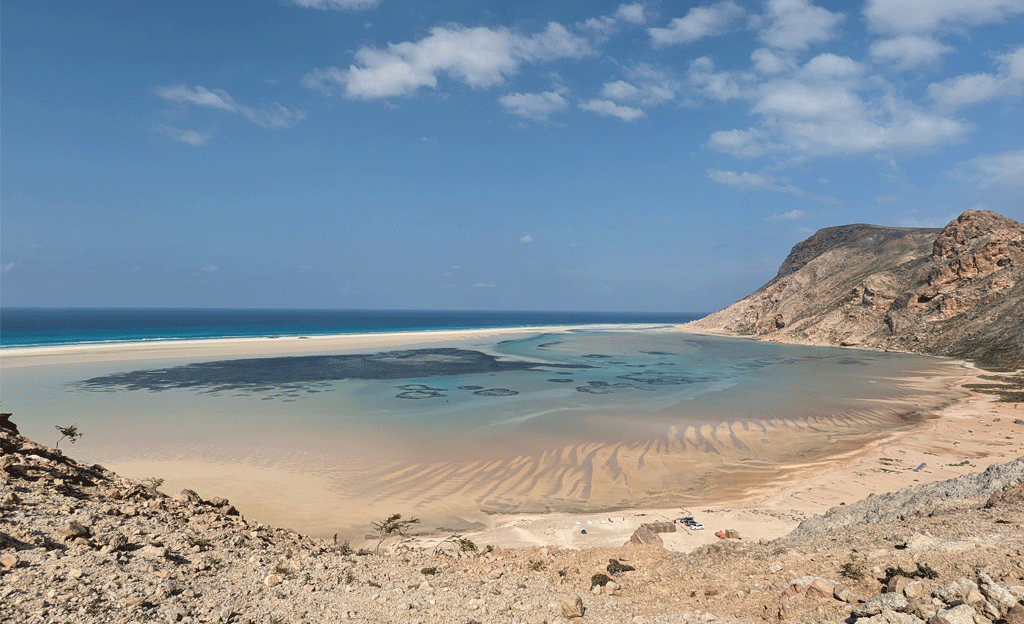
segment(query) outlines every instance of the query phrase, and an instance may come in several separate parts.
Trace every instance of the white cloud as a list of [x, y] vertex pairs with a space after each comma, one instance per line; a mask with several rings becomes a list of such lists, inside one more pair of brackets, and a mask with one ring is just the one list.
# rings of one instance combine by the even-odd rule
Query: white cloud
[[163, 125], [158, 125], [153, 127], [154, 131], [172, 140], [195, 146], [201, 146], [205, 144], [211, 135], [207, 133], [203, 133], [193, 130], [184, 130], [169, 126]]
[[869, 27], [874, 31], [884, 33], [906, 33], [911, 32], [926, 33], [944, 29], [998, 22], [1018, 13], [1024, 13], [1024, 0], [867, 0], [864, 11]]
[[[764, 190], [788, 194], [798, 197], [826, 203], [839, 203], [834, 198], [823, 196], [812, 196], [801, 189], [791, 184], [780, 184], [772, 175], [765, 173], [758, 173], [725, 171], [709, 168], [706, 172], [707, 177], [713, 181], [746, 190]], [[795, 219], [802, 218], [805, 213], [798, 210], [794, 210], [782, 215], [777, 215], [769, 218], [776, 219]]]
[[663, 28], [649, 28], [648, 33], [655, 46], [691, 43], [702, 38], [713, 36], [723, 33], [735, 19], [745, 14], [744, 10], [731, 0], [725, 0], [712, 5], [691, 8], [684, 17], [672, 19], [668, 26]]
[[981, 73], [957, 76], [938, 83], [931, 83], [928, 88], [929, 95], [936, 103], [940, 109], [949, 110], [1001, 96], [1019, 94], [1024, 84], [1024, 45], [1011, 52], [997, 57], [998, 73]]
[[475, 88], [485, 88], [503, 84], [507, 77], [516, 73], [523, 62], [541, 62], [564, 58], [580, 58], [595, 53], [586, 40], [571, 33], [561, 24], [550, 22], [544, 31], [528, 36], [503, 28], [449, 26], [432, 28], [429, 36], [418, 41], [389, 44], [387, 48], [360, 47], [355, 54], [355, 63], [345, 70], [334, 67], [314, 70], [305, 76], [302, 82], [304, 86], [330, 93], [339, 87], [346, 98], [367, 100], [411, 95], [423, 87], [436, 88], [440, 73]]
[[210, 273], [215, 272], [218, 270], [218, 265], [208, 264], [199, 270], [206, 273]]
[[954, 177], [975, 183], [979, 188], [987, 188], [995, 186], [1014, 188], [1024, 188], [1024, 150], [1004, 152], [990, 155], [980, 156], [960, 164], [953, 173]]
[[382, 0], [290, 0], [297, 5], [306, 8], [312, 8], [324, 10], [330, 9], [337, 10], [359, 11], [373, 8], [381, 4]]
[[647, 22], [647, 17], [644, 3], [639, 2], [630, 4], [623, 4], [619, 6], [614, 15], [616, 19], [636, 25], [641, 25]]
[[285, 128], [293, 126], [306, 117], [305, 112], [300, 110], [291, 110], [275, 103], [271, 109], [258, 109], [242, 105], [236, 102], [225, 90], [217, 89], [210, 90], [201, 86], [189, 87], [184, 85], [158, 87], [155, 91], [156, 95], [164, 99], [206, 107], [227, 112], [239, 114], [256, 124], [266, 128]]
[[819, 43], [835, 38], [835, 28], [846, 16], [841, 13], [835, 13], [814, 5], [808, 0], [769, 0], [766, 15], [768, 26], [762, 30], [758, 37], [769, 46], [786, 50], [806, 49], [811, 43]]
[[793, 220], [800, 219], [806, 216], [806, 213], [804, 211], [795, 209], [781, 214], [774, 214], [767, 218], [770, 220]]
[[705, 146], [740, 157], [758, 157], [769, 153], [784, 151], [788, 149], [785, 145], [772, 141], [770, 136], [767, 132], [752, 128], [745, 130], [736, 129], [732, 130], [716, 131], [710, 137]]
[[2, 264], [2, 272], [7, 273], [11, 272], [16, 266], [19, 263], [16, 261], [7, 262]]
[[739, 89], [739, 97], [751, 97], [751, 112], [760, 117], [762, 122], [751, 128], [719, 131], [712, 134], [705, 146], [738, 156], [753, 157], [780, 152], [794, 152], [805, 155], [834, 155], [910, 149], [960, 142], [971, 128], [968, 123], [942, 115], [921, 110], [910, 102], [899, 98], [876, 76], [864, 76], [864, 66], [847, 57], [827, 53], [816, 56], [786, 77], [769, 80], [750, 87], [751, 96]]
[[524, 244], [532, 243], [534, 239], [533, 239], [532, 235], [528, 234], [520, 238], [520, 242]]
[[603, 40], [618, 31], [621, 24], [642, 25], [648, 20], [644, 3], [621, 4], [612, 15], [591, 18], [576, 24], [577, 28], [591, 32]]
[[559, 91], [547, 91], [539, 93], [510, 93], [498, 98], [499, 103], [510, 113], [529, 119], [540, 121], [546, 120], [550, 114], [568, 108], [568, 103]]
[[790, 54], [783, 52], [771, 50], [767, 48], [757, 48], [752, 53], [750, 57], [754, 64], [755, 69], [762, 73], [771, 75], [780, 73], [795, 68], [795, 64]]
[[893, 38], [876, 41], [870, 46], [869, 52], [872, 59], [876, 62], [892, 63], [898, 70], [905, 70], [924, 64], [933, 64], [945, 53], [951, 52], [953, 48], [942, 44], [929, 35], [909, 34], [904, 34]]
[[602, 98], [619, 102], [634, 102], [646, 105], [657, 105], [674, 99], [681, 88], [680, 82], [667, 73], [661, 70], [646, 64], [639, 64], [626, 70], [627, 75], [631, 82], [621, 80], [604, 83], [602, 89]]
[[617, 81], [604, 83], [602, 90], [602, 96], [607, 99], [618, 100], [629, 100], [638, 99], [640, 94], [640, 89], [633, 85], [624, 81], [621, 80]]
[[579, 107], [584, 110], [607, 116], [614, 116], [624, 121], [629, 122], [644, 116], [644, 112], [640, 109], [627, 106], [619, 105], [609, 100], [593, 99], [588, 101], [579, 103]]
[[813, 58], [801, 69], [801, 76], [820, 79], [835, 78], [843, 78], [862, 74], [863, 68], [861, 64], [846, 56], [841, 56], [831, 53], [822, 53]]
[[701, 57], [691, 61], [687, 75], [689, 84], [694, 87], [705, 97], [718, 101], [725, 101], [741, 97], [749, 91], [749, 83], [753, 79], [753, 75], [737, 72], [716, 72], [713, 60], [708, 57]]
[[474, 288], [494, 288], [495, 286], [494, 284], [478, 283], [473, 285]]

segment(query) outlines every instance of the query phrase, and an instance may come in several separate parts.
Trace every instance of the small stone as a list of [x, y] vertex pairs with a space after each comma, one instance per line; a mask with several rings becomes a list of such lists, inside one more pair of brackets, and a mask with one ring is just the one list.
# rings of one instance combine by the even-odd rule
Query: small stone
[[84, 526], [80, 523], [76, 521], [70, 521], [58, 530], [59, 536], [66, 540], [70, 540], [82, 537], [88, 537], [90, 533], [89, 529]]
[[833, 594], [835, 599], [851, 604], [856, 604], [860, 601], [858, 596], [848, 587], [837, 587]]
[[835, 587], [826, 583], [820, 579], [814, 579], [807, 588], [806, 592], [809, 597], [832, 598], [835, 591]]
[[73, 568], [68, 572], [68, 576], [73, 579], [78, 579], [82, 578], [83, 574], [84, 574], [82, 570], [77, 568]]
[[168, 551], [167, 547], [161, 547], [150, 545], [146, 545], [136, 552], [141, 557], [147, 559], [161, 559], [166, 558]]
[[19, 565], [20, 561], [16, 555], [8, 553], [0, 557], [0, 564], [5, 568], [11, 569], [15, 568]]
[[908, 598], [923, 599], [927, 594], [924, 585], [921, 581], [917, 581], [915, 580], [908, 584], [903, 589], [903, 594]]
[[769, 571], [774, 574], [782, 570], [784, 566], [781, 562], [777, 561], [773, 561], [769, 566]]
[[144, 598], [138, 597], [128, 597], [117, 600], [118, 603], [124, 606], [138, 606], [142, 605], [146, 602]]
[[905, 587], [911, 583], [912, 579], [902, 576], [895, 576], [890, 579], [887, 585], [887, 593], [902, 594]]
[[279, 585], [282, 581], [281, 577], [275, 574], [272, 574], [267, 576], [264, 580], [265, 585], [269, 587], [273, 587]]
[[21, 503], [21, 499], [13, 492], [8, 492], [0, 501], [0, 506], [7, 507], [12, 507], [16, 506]]
[[576, 596], [574, 601], [567, 600], [563, 600], [561, 604], [561, 612], [563, 617], [567, 619], [571, 619], [583, 617], [586, 610], [582, 600], [579, 596]]

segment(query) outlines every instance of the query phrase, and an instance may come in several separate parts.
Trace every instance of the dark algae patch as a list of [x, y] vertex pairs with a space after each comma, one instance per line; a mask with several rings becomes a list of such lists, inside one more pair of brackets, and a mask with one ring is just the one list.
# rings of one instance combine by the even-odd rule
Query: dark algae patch
[[[592, 367], [582, 364], [562, 364], [498, 358], [478, 351], [453, 348], [434, 348], [383, 352], [373, 354], [278, 357], [228, 360], [190, 364], [175, 367], [119, 373], [87, 379], [77, 385], [89, 390], [105, 391], [117, 389], [159, 391], [175, 389], [189, 389], [215, 392], [237, 390], [259, 391], [284, 387], [294, 391], [331, 381], [409, 379], [497, 372], [542, 370], [548, 368], [584, 369]], [[438, 389], [417, 386], [402, 390], [410, 394], [402, 398], [428, 398], [420, 395], [438, 393]]]
[[1024, 374], [1016, 375], [982, 375], [980, 378], [997, 383], [981, 384], [965, 384], [964, 387], [975, 392], [994, 395], [998, 396], [998, 402], [1019, 403], [1024, 402]]

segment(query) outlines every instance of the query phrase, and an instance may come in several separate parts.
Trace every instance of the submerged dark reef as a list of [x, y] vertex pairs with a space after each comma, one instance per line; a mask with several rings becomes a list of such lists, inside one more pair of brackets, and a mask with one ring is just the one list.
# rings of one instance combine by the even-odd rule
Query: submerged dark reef
[[78, 386], [91, 390], [147, 390], [155, 392], [172, 389], [192, 389], [212, 392], [236, 390], [263, 391], [284, 386], [293, 389], [307, 386], [311, 388], [324, 382], [350, 379], [373, 380], [408, 379], [493, 372], [526, 371], [548, 371], [553, 368], [570, 369], [587, 369], [593, 367], [582, 364], [551, 363], [497, 358], [483, 352], [454, 348], [436, 348], [393, 351], [369, 354], [280, 357], [227, 360], [191, 364], [161, 369], [132, 371], [97, 377], [79, 382]]

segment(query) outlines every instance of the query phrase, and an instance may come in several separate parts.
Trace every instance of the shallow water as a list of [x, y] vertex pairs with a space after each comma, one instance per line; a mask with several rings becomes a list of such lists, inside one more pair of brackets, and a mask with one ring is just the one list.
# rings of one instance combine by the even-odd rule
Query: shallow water
[[[441, 345], [461, 352], [406, 351], [398, 369], [379, 364], [398, 361], [391, 355], [375, 356], [373, 374], [351, 357], [330, 375], [323, 360], [260, 358], [226, 364], [177, 360], [6, 368], [3, 372], [3, 404], [26, 434], [45, 443], [56, 437], [53, 425], [76, 424], [85, 433], [74, 454], [99, 464], [148, 459], [246, 463], [324, 477], [344, 500], [403, 499], [423, 514], [443, 508], [451, 512], [607, 508], [696, 495], [727, 484], [727, 474], [771, 474], [780, 464], [835, 453], [913, 423], [916, 417], [949, 400], [951, 396], [922, 391], [917, 381], [956, 374], [955, 362], [916, 356], [797, 346], [658, 330], [618, 331], [579, 330], [542, 334], [496, 343], [469, 339]], [[492, 354], [511, 368], [446, 374], [444, 366], [465, 357], [486, 367], [489, 358], [466, 353]], [[317, 532], [297, 518], [292, 525]], [[401, 378], [353, 378], [397, 375]]]

